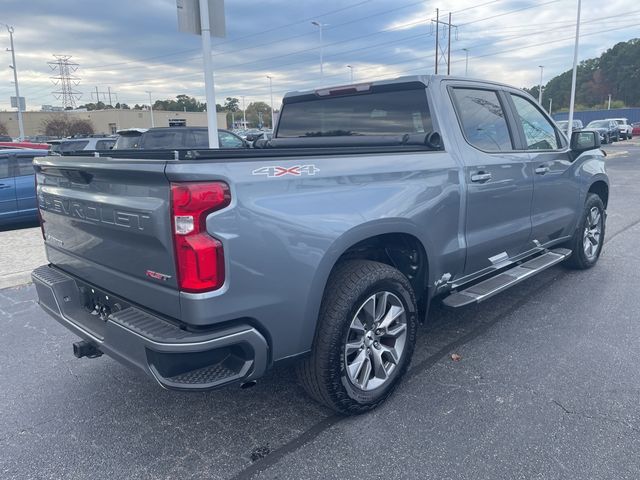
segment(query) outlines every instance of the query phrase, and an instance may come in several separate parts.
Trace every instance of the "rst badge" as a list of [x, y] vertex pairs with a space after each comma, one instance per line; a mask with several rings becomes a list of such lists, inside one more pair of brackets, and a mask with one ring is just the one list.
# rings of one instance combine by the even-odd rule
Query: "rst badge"
[[289, 175], [294, 176], [314, 175], [320, 171], [315, 165], [311, 164], [312, 165], [298, 165], [290, 167], [276, 166], [270, 166], [262, 167], [252, 171], [252, 175], [263, 175], [269, 177], [280, 177]]
[[157, 280], [165, 281], [165, 282], [171, 278], [171, 276], [166, 274], [161, 273], [150, 270], [147, 270], [145, 273], [147, 277]]

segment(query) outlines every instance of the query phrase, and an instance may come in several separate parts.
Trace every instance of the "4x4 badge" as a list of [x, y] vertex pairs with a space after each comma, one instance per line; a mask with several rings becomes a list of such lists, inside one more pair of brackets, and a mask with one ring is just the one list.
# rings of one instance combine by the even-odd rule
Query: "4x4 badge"
[[297, 176], [310, 175], [314, 175], [320, 171], [315, 165], [311, 164], [309, 165], [298, 165], [290, 167], [276, 166], [272, 166], [262, 167], [252, 171], [252, 175], [264, 175], [268, 177], [279, 177], [287, 175]]

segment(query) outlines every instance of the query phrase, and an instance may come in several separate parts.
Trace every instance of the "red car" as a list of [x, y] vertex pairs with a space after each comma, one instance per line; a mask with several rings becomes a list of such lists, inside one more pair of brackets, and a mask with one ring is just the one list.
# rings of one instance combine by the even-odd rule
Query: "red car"
[[632, 134], [633, 136], [640, 135], [640, 122], [637, 122], [632, 124], [633, 130], [632, 129]]
[[50, 146], [49, 144], [45, 143], [20, 142], [19, 142], [0, 142], [0, 147], [20, 148], [39, 149], [48, 150]]

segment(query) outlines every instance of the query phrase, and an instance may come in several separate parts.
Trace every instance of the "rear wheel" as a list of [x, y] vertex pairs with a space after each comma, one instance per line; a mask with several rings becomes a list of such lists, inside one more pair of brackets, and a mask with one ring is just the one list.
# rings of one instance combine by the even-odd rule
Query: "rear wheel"
[[603, 203], [601, 199], [598, 195], [590, 193], [587, 197], [583, 213], [576, 231], [568, 246], [572, 250], [572, 254], [566, 262], [567, 266], [577, 269], [587, 269], [592, 267], [597, 262], [601, 252], [605, 236], [605, 211]]
[[375, 261], [347, 261], [337, 267], [329, 279], [320, 312], [318, 328], [311, 355], [298, 366], [298, 376], [307, 393], [316, 400], [341, 413], [349, 415], [363, 413], [381, 404], [393, 391], [409, 365], [415, 344], [417, 325], [417, 311], [415, 297], [407, 278], [395, 268]]

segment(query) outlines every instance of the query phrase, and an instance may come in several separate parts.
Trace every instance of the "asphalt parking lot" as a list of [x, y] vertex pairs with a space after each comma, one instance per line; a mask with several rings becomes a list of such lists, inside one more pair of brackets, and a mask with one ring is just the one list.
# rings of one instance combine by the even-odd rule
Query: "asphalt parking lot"
[[[421, 329], [413, 362], [405, 380], [391, 399], [375, 412], [355, 418], [342, 418], [308, 400], [288, 368], [277, 369], [251, 389], [232, 388], [201, 394], [164, 391], [141, 375], [105, 357], [94, 360], [75, 360], [70, 349], [75, 337], [43, 313], [35, 303], [35, 290], [29, 285], [0, 289], [0, 477], [9, 479], [44, 478], [337, 478], [506, 478], [637, 479], [640, 471], [640, 295], [640, 206], [640, 140], [607, 146], [611, 189], [604, 254], [595, 268], [579, 273], [557, 266], [478, 306], [452, 312], [435, 305], [428, 323]], [[16, 232], [0, 232], [0, 245], [10, 246], [7, 236], [34, 235], [32, 228]], [[451, 361], [452, 352], [461, 355], [461, 361]]]

